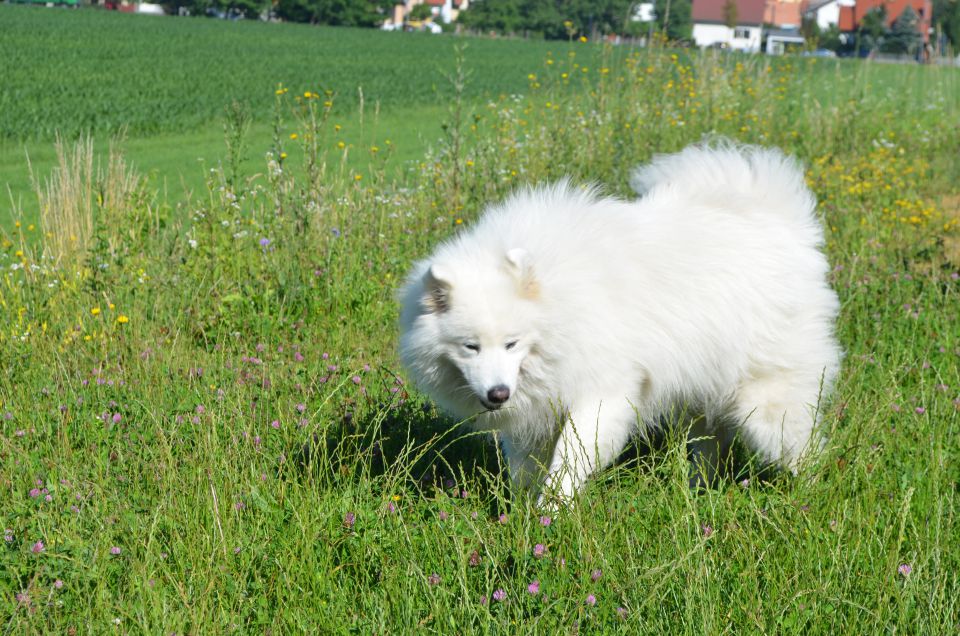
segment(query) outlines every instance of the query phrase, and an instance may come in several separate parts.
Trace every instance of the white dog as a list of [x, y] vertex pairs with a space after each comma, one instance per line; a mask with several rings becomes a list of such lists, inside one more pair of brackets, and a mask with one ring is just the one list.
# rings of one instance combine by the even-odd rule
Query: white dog
[[427, 259], [415, 265], [401, 293], [401, 357], [417, 385], [457, 418], [471, 418], [480, 428], [499, 432], [513, 482], [524, 487], [539, 488], [545, 471], [547, 492], [568, 500], [592, 472], [613, 462], [638, 427], [654, 427], [680, 411], [699, 414], [688, 421], [696, 462], [710, 472], [736, 433], [764, 460], [794, 471], [806, 448], [820, 448], [816, 427], [820, 401], [833, 383], [842, 356], [833, 332], [839, 301], [825, 280], [829, 264], [820, 249], [824, 236], [799, 165], [776, 150], [717, 144], [691, 147], [637, 169], [631, 181], [640, 198], [632, 202], [603, 197], [565, 182], [522, 191], [488, 210], [476, 226], [444, 243]]

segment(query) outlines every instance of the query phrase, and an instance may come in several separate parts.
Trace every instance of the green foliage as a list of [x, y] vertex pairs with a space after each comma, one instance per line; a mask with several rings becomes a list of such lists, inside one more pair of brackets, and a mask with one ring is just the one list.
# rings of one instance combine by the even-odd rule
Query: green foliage
[[428, 19], [432, 17], [432, 10], [430, 5], [424, 4], [420, 4], [413, 8], [408, 16], [408, 19], [413, 20], [420, 20], [420, 21]]
[[470, 4], [470, 8], [461, 14], [459, 21], [468, 28], [479, 31], [495, 31], [501, 33], [538, 34], [548, 39], [567, 39], [575, 33], [590, 37], [596, 34], [623, 33], [628, 27], [634, 3], [627, 0], [478, 0]]
[[278, 17], [294, 22], [306, 22], [312, 24], [323, 24], [335, 26], [364, 27], [372, 27], [382, 23], [384, 19], [382, 3], [376, 0], [278, 0], [275, 6], [275, 11]]
[[954, 47], [954, 51], [960, 50], [960, 0], [933, 0], [932, 24], [939, 27], [949, 43]]
[[800, 34], [804, 37], [806, 46], [811, 49], [815, 49], [820, 46], [821, 32], [819, 25], [815, 17], [809, 17], [805, 16], [801, 19]]
[[661, 32], [665, 33], [669, 40], [675, 42], [688, 42], [692, 37], [692, 8], [690, 0], [654, 0], [654, 8], [657, 26]]
[[858, 37], [860, 41], [859, 49], [863, 50], [875, 51], [880, 49], [884, 42], [888, 30], [886, 25], [887, 21], [886, 7], [882, 5], [871, 9], [866, 13], [861, 21], [858, 33]]
[[819, 33], [818, 38], [818, 47], [837, 52], [844, 46], [841, 40], [841, 33], [837, 24], [830, 24], [827, 29]]
[[910, 55], [914, 56], [922, 43], [921, 35], [918, 29], [919, 25], [919, 17], [913, 8], [908, 4], [892, 24], [888, 34], [883, 43], [882, 50], [886, 52]]

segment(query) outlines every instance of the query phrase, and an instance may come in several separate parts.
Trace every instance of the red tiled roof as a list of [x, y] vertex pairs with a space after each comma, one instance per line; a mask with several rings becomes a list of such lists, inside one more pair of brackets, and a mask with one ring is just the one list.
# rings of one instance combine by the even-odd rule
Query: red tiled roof
[[856, 30], [855, 23], [854, 7], [850, 6], [840, 6], [839, 11], [839, 16], [838, 27], [840, 31], [852, 31]]
[[767, 2], [764, 18], [764, 22], [779, 27], [790, 26], [799, 27], [801, 23], [801, 2], [783, 2], [776, 0]]
[[[693, 0], [692, 7], [692, 18], [694, 22], [704, 22], [725, 23], [724, 6], [728, 0]], [[761, 24], [764, 20], [766, 0], [734, 0], [737, 7], [737, 23], [742, 24]]]

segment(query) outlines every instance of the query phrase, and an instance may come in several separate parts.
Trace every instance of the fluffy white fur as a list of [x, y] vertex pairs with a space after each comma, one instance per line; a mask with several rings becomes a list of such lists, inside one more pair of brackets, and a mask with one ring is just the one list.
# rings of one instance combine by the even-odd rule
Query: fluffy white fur
[[416, 264], [401, 292], [401, 358], [418, 386], [454, 415], [500, 434], [513, 481], [537, 489], [545, 476], [548, 491], [568, 499], [592, 472], [614, 461], [638, 427], [654, 427], [682, 411], [700, 414], [690, 420], [694, 454], [711, 467], [736, 433], [764, 460], [794, 471], [805, 449], [819, 447], [817, 407], [834, 382], [841, 355], [833, 330], [839, 300], [825, 280], [829, 265], [820, 249], [823, 239], [814, 200], [795, 161], [776, 150], [717, 144], [691, 147], [637, 169], [631, 182], [641, 198], [631, 202], [603, 197], [565, 182], [522, 191], [488, 210], [475, 226], [444, 243], [429, 258]]

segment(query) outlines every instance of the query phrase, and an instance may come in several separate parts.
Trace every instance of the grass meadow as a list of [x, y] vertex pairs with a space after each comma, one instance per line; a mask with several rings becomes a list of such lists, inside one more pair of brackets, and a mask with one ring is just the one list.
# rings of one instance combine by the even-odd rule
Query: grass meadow
[[[94, 143], [70, 128], [37, 178], [32, 215], [16, 204], [0, 227], [0, 620], [3, 633], [439, 633], [942, 634], [960, 631], [960, 198], [960, 78], [955, 69], [615, 47], [479, 41], [437, 39], [452, 55], [439, 106], [433, 138], [407, 161], [388, 163], [403, 124], [347, 149], [348, 121], [359, 121], [358, 104], [340, 101], [351, 85], [328, 96], [313, 77], [280, 77], [280, 66], [243, 97], [251, 106], [230, 109], [233, 96], [207, 111], [226, 132], [219, 161], [200, 167], [199, 186], [175, 203], [131, 162], [120, 144]], [[706, 135], [779, 146], [803, 159], [825, 223], [832, 281], [843, 303], [837, 331], [847, 354], [836, 394], [824, 408], [828, 445], [797, 477], [767, 473], [744, 454], [722, 484], [699, 493], [688, 488], [684, 430], [638, 447], [591, 482], [572, 509], [547, 513], [510, 489], [494, 442], [445, 417], [407, 384], [397, 361], [394, 290], [411, 262], [473, 221], [485, 205], [523, 184], [569, 176], [624, 195], [629, 168], [656, 153], [675, 150]], [[476, 85], [484, 50], [534, 52], [500, 71], [504, 90]], [[428, 40], [367, 34], [399, 57]], [[221, 23], [172, 20], [170, 29], [235, 28]], [[284, 25], [238, 25], [261, 36]], [[335, 32], [293, 27], [302, 37]], [[250, 149], [256, 125], [263, 147]]]

